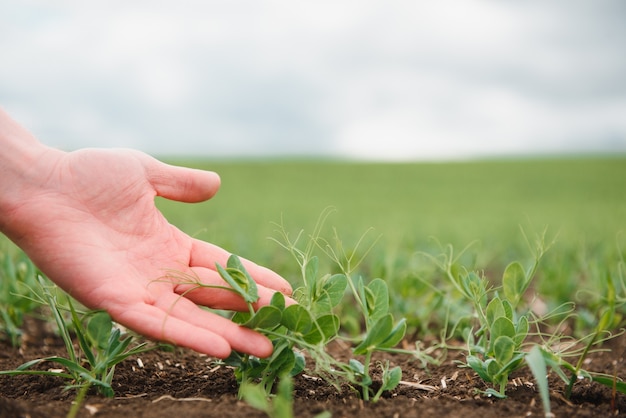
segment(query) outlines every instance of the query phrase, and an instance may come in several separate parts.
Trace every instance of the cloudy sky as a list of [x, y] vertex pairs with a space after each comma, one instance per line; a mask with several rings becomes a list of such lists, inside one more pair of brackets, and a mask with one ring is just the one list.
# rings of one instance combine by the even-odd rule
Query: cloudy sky
[[0, 5], [0, 105], [47, 143], [68, 150], [90, 146], [128, 146], [156, 154], [204, 155], [216, 157], [325, 156], [386, 160], [426, 160], [537, 153], [590, 152], [626, 152], [626, 2], [619, 0], [580, 1], [446, 0], [400, 0], [310, 1], [282, 0], [70, 1], [4, 0]]

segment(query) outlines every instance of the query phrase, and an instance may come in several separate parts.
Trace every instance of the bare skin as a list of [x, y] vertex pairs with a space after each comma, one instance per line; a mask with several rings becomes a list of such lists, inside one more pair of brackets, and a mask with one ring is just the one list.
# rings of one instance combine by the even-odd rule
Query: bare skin
[[[141, 152], [122, 149], [87, 149], [67, 153], [44, 146], [0, 109], [0, 224], [0, 230], [21, 247], [47, 276], [88, 308], [106, 310], [115, 321], [151, 339], [167, 341], [219, 358], [226, 358], [233, 349], [262, 357], [270, 355], [273, 348], [269, 340], [256, 332], [241, 327], [224, 318], [201, 309], [198, 305], [231, 310], [246, 310], [243, 300], [231, 291], [205, 288], [186, 292], [191, 287], [172, 280], [159, 280], [171, 270], [194, 276], [205, 284], [225, 285], [214, 268], [216, 263], [225, 265], [230, 253], [209, 243], [192, 238], [170, 224], [157, 209], [154, 202], [156, 196], [183, 202], [201, 202], [214, 196], [220, 185], [219, 175], [210, 172], [166, 165]], [[292, 289], [286, 280], [270, 270], [244, 259], [244, 264], [259, 286], [259, 306], [267, 304], [276, 290], [289, 295]]]

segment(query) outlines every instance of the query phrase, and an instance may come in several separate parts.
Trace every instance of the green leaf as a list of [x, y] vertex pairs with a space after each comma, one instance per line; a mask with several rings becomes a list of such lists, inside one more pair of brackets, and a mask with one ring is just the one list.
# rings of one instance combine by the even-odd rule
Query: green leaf
[[228, 358], [224, 359], [224, 364], [225, 364], [232, 367], [239, 368], [243, 367], [243, 360], [241, 355], [235, 351], [233, 349], [230, 354]]
[[393, 327], [393, 318], [391, 314], [387, 314], [379, 319], [368, 331], [364, 339], [354, 350], [354, 354], [357, 355], [364, 354], [375, 349], [384, 341], [389, 337]]
[[301, 335], [305, 335], [310, 331], [313, 324], [313, 320], [310, 313], [301, 305], [296, 304], [288, 307], [283, 311], [281, 323], [288, 329], [293, 332], [300, 333]]
[[311, 313], [315, 316], [319, 316], [325, 314], [331, 313], [333, 307], [331, 301], [329, 293], [322, 289], [321, 293], [317, 295], [315, 300], [312, 303], [311, 309]]
[[362, 363], [355, 359], [350, 359], [349, 362], [349, 366], [352, 371], [356, 374], [363, 375], [365, 372], [364, 366]]
[[282, 314], [280, 310], [276, 307], [271, 305], [261, 307], [247, 322], [246, 321], [243, 325], [248, 328], [255, 329], [265, 329], [270, 330], [275, 328], [281, 324]]
[[106, 312], [97, 312], [91, 316], [91, 317], [87, 323], [86, 329], [87, 333], [94, 345], [101, 349], [105, 349], [109, 343], [109, 339], [113, 325], [111, 318]]
[[484, 367], [486, 372], [489, 376], [490, 377], [490, 381], [494, 383], [496, 382], [496, 377], [497, 377], [499, 373], [501, 368], [497, 361], [492, 358], [488, 358], [484, 363]]
[[488, 396], [491, 397], [495, 397], [501, 399], [506, 399], [506, 395], [503, 394], [492, 388], [487, 388], [483, 393]]
[[382, 390], [388, 390], [386, 391], [393, 390], [398, 385], [401, 380], [402, 376], [402, 371], [400, 367], [396, 366], [390, 370], [386, 370], [383, 374], [382, 378], [383, 382], [383, 386]]
[[502, 280], [505, 297], [511, 302], [513, 306], [517, 305], [522, 297], [526, 289], [527, 283], [526, 275], [523, 266], [518, 262], [512, 262], [505, 269]]
[[254, 408], [262, 411], [268, 413], [270, 412], [270, 408], [268, 399], [264, 389], [259, 385], [245, 381], [241, 382], [240, 393], [243, 399], [246, 403]]
[[514, 338], [516, 334], [515, 328], [512, 321], [505, 317], [500, 317], [495, 320], [491, 326], [490, 330], [491, 340], [494, 341], [498, 338], [502, 336], [506, 336], [510, 338]]
[[290, 375], [293, 377], [300, 373], [305, 369], [306, 365], [306, 360], [304, 356], [301, 352], [293, 351], [293, 352], [295, 359], [294, 365], [291, 371], [290, 370]]
[[305, 267], [305, 276], [306, 286], [313, 292], [315, 292], [316, 286], [317, 276], [318, 272], [319, 260], [317, 256], [313, 256], [308, 261]]
[[279, 380], [277, 394], [273, 399], [272, 412], [271, 416], [283, 418], [293, 418], [293, 381], [289, 375], [282, 375]]
[[[71, 320], [74, 327], [74, 331], [78, 340], [79, 345], [84, 354], [87, 359], [88, 363], [94, 368], [96, 364], [96, 359], [92, 351], [92, 346], [90, 343], [89, 338], [78, 315], [71, 302], [69, 304], [71, 316]], [[73, 356], [71, 360], [74, 362], [78, 362], [76, 354], [72, 347], [72, 353], [67, 353]], [[55, 305], [55, 309], [59, 309]]]
[[347, 285], [347, 277], [343, 274], [335, 274], [326, 279], [323, 285], [323, 290], [327, 292], [328, 294], [331, 306], [334, 307], [340, 303], [343, 298]]
[[257, 301], [259, 297], [256, 283], [248, 273], [238, 257], [235, 255], [231, 255], [227, 262], [227, 270], [218, 264], [216, 264], [216, 268], [221, 277], [230, 285], [232, 289], [244, 299], [246, 303], [253, 303]]
[[488, 304], [485, 312], [486, 318], [488, 324], [492, 324], [497, 318], [505, 316], [505, 311], [501, 300], [497, 295]]
[[252, 314], [248, 311], [244, 312], [237, 312], [231, 317], [231, 321], [237, 324], [242, 325], [249, 321], [252, 316]]
[[386, 282], [381, 279], [373, 279], [365, 288], [366, 300], [369, 316], [369, 323], [371, 324], [377, 321], [388, 313], [389, 309], [389, 301], [388, 288]]
[[296, 363], [296, 358], [291, 348], [285, 345], [281, 347], [277, 346], [274, 351], [268, 362], [268, 366], [271, 370], [271, 374], [274, 376], [279, 376], [285, 374], [291, 373]]
[[317, 326], [313, 325], [310, 332], [303, 336], [303, 339], [310, 344], [317, 344], [321, 342], [327, 342], [338, 334], [340, 323], [339, 317], [333, 314], [329, 314], [320, 317], [315, 320]]
[[397, 344], [401, 342], [405, 335], [407, 327], [406, 320], [405, 318], [402, 318], [396, 325], [392, 330], [387, 338], [383, 342], [378, 345], [378, 348], [394, 348]]
[[547, 372], [546, 361], [539, 346], [535, 345], [532, 348], [526, 356], [526, 361], [536, 381], [542, 401], [544, 412], [546, 417], [551, 415], [551, 410]]
[[520, 317], [517, 323], [516, 328], [516, 333], [514, 338], [516, 346], [520, 346], [525, 340], [528, 334], [530, 328], [529, 321], [525, 315]]
[[492, 378], [487, 371], [485, 364], [481, 359], [470, 354], [467, 358], [467, 364], [480, 376], [483, 381], [492, 383]]
[[286, 305], [285, 300], [283, 293], [279, 292], [275, 292], [272, 296], [271, 300], [270, 301], [270, 306], [273, 306], [277, 308], [282, 312], [285, 308]]
[[465, 293], [466, 297], [478, 304], [482, 305], [486, 304], [487, 291], [486, 284], [486, 280], [474, 272], [470, 272], [470, 273], [460, 278], [462, 288]]
[[494, 356], [499, 365], [503, 366], [509, 362], [513, 357], [515, 350], [515, 342], [511, 337], [507, 336], [500, 336], [495, 340], [494, 347]]
[[508, 300], [504, 300], [503, 299], [502, 304], [504, 311], [504, 316], [510, 320], [513, 321], [514, 315], [514, 310], [512, 305]]
[[599, 383], [611, 388], [615, 387], [615, 390], [621, 393], [626, 394], [626, 382], [618, 380], [615, 377], [599, 376], [592, 375], [592, 380]]

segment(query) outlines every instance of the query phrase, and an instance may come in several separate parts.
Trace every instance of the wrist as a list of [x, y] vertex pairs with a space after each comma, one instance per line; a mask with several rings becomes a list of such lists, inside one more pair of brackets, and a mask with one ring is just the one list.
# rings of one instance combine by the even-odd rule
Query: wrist
[[10, 221], [11, 215], [21, 204], [31, 196], [33, 191], [43, 187], [51, 172], [51, 165], [56, 159], [53, 154], [63, 154], [62, 152], [48, 147], [39, 142], [34, 136], [10, 117], [0, 107], [0, 231], [6, 232], [7, 225]]

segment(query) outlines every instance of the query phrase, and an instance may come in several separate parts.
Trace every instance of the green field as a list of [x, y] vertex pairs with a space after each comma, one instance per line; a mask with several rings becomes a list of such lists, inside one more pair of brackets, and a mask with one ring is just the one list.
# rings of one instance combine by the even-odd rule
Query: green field
[[376, 248], [380, 251], [406, 251], [409, 247], [422, 248], [431, 245], [433, 237], [443, 243], [452, 243], [457, 247], [479, 239], [484, 258], [499, 260], [524, 245], [520, 227], [529, 233], [540, 232], [547, 226], [549, 235], [557, 235], [557, 245], [570, 249], [581, 245], [614, 247], [617, 239], [626, 232], [626, 158], [610, 159], [524, 160], [448, 163], [380, 164], [300, 161], [234, 162], [176, 162], [216, 171], [222, 176], [222, 188], [214, 199], [203, 204], [189, 205], [160, 201], [159, 205], [172, 223], [189, 233], [224, 246], [234, 252], [271, 264], [278, 248], [266, 239], [275, 235], [273, 223], [283, 221], [288, 229], [295, 232], [301, 229], [310, 230], [322, 211], [329, 206], [336, 210], [326, 224], [337, 227], [340, 236], [347, 241], [354, 240], [370, 227], [374, 229], [373, 234], [382, 236]]

